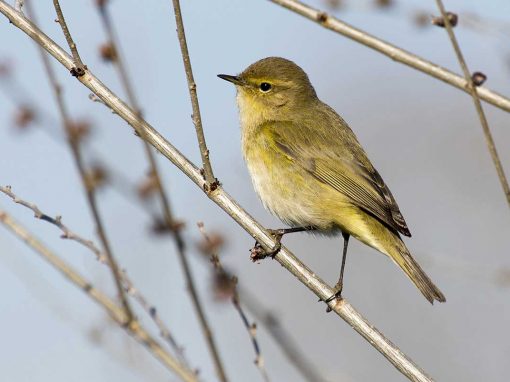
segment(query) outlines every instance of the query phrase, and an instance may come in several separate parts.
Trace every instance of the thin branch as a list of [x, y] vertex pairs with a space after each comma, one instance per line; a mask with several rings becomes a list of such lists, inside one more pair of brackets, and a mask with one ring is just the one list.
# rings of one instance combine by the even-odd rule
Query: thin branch
[[[112, 252], [97, 205], [95, 192], [94, 188], [90, 186], [81, 151], [79, 139], [75, 134], [62, 92], [61, 86], [58, 82], [50, 62], [47, 55], [42, 48], [38, 45], [42, 61], [50, 83], [55, 98], [62, 123], [63, 128], [67, 135], [68, 142], [84, 188], [89, 206], [105, 253], [109, 263], [117, 290], [128, 319], [130, 320], [134, 319], [132, 312], [122, 287], [120, 271]], [[69, 31], [65, 23], [58, 1], [54, 0], [55, 7], [59, 16], [60, 24], [69, 43], [73, 54], [73, 68], [79, 68], [84, 66], [77, 54], [76, 46], [72, 40]], [[35, 16], [32, 10], [30, 1], [26, 3], [28, 16], [35, 20]]]
[[250, 323], [247, 316], [244, 311], [240, 303], [239, 299], [239, 295], [236, 289], [232, 298], [232, 302], [234, 306], [238, 312], [249, 335], [251, 339], [254, 349], [256, 357], [254, 362], [261, 374], [265, 382], [269, 382], [270, 380], [264, 365], [264, 360], [261, 354], [260, 347], [258, 341], [256, 337], [257, 327], [255, 323]]
[[[203, 230], [202, 235], [205, 239], [199, 245], [199, 251], [206, 256], [200, 256], [201, 259], [211, 262], [215, 265], [215, 269], [220, 268], [222, 272], [216, 272], [216, 276], [214, 286], [217, 290], [217, 294], [221, 296], [231, 292], [234, 285], [238, 295], [242, 296], [242, 301], [248, 312], [254, 316], [259, 324], [262, 324], [273, 340], [290, 362], [302, 376], [304, 380], [311, 382], [326, 382], [327, 379], [324, 377], [308, 358], [306, 352], [301, 349], [299, 345], [293, 338], [292, 333], [292, 328], [288, 330], [280, 321], [277, 314], [267, 308], [247, 289], [242, 287], [242, 283], [233, 282], [233, 277], [229, 271], [222, 267], [217, 254], [219, 249], [223, 243], [223, 238], [220, 234], [214, 236], [207, 234]], [[198, 224], [201, 231], [202, 222]]]
[[86, 67], [83, 63], [78, 52], [76, 45], [69, 31], [58, 0], [52, 0], [57, 14], [57, 21], [60, 25], [67, 42], [72, 54], [74, 63], [74, 67], [70, 71], [72, 75], [77, 77], [81, 76], [85, 74]]
[[[106, 266], [110, 266], [106, 257], [94, 242], [85, 238], [69, 229], [62, 221], [62, 216], [58, 215], [54, 218], [40, 210], [36, 204], [29, 202], [18, 197], [12, 190], [11, 186], [0, 186], [0, 191], [10, 197], [14, 202], [23, 206], [34, 212], [34, 217], [54, 225], [62, 231], [61, 238], [74, 241], [85, 247], [93, 253], [98, 261]], [[149, 303], [141, 293], [134, 285], [124, 269], [121, 273], [121, 281], [126, 292], [132, 296], [153, 320], [159, 330], [161, 335], [175, 351], [179, 357], [181, 362], [187, 365], [183, 352], [182, 346], [179, 346], [171, 334], [169, 330], [157, 314], [155, 307]]]
[[203, 130], [199, 104], [196, 88], [196, 84], [194, 80], [187, 44], [181, 10], [179, 0], [172, 0], [176, 23], [178, 38], [180, 45], [188, 86], [193, 112], [192, 118], [196, 131], [201, 155], [204, 175], [206, 182], [207, 191], [213, 191], [219, 183], [214, 176], [209, 156], [209, 151], [207, 147]]
[[[19, 110], [20, 116], [28, 114], [30, 123], [39, 123], [41, 128], [39, 130], [47, 134], [48, 137], [58, 144], [68, 144], [67, 140], [60, 130], [54, 128], [58, 123], [55, 117], [45, 109], [40, 108], [31, 98], [30, 94], [23, 87], [14, 74], [5, 74], [0, 76], [0, 89], [4, 94]], [[86, 150], [91, 162], [95, 163], [106, 171], [106, 180], [118, 194], [134, 205], [140, 208], [152, 218], [156, 220], [157, 212], [146, 203], [142, 205], [140, 198], [136, 193], [137, 186], [128, 180], [124, 174], [118, 170], [105, 164], [106, 162], [97, 151], [92, 148], [89, 144]], [[98, 102], [107, 107], [96, 95], [91, 93], [88, 98], [95, 102]], [[30, 6], [29, 2], [26, 3]]]
[[[161, 204], [166, 225], [171, 232], [175, 243], [181, 266], [185, 277], [187, 288], [192, 303], [199, 320], [202, 332], [221, 381], [227, 380], [222, 361], [208, 320], [202, 305], [188, 259], [184, 239], [182, 235], [180, 226], [176, 225], [168, 197], [163, 186], [155, 157], [151, 147], [147, 142], [144, 135], [141, 135], [151, 170], [151, 175], [155, 181], [155, 183]], [[123, 61], [115, 31], [105, 2], [98, 2], [98, 9], [110, 43], [116, 53], [116, 58], [113, 62], [118, 71], [122, 83], [130, 105], [137, 113], [141, 118], [141, 109], [135, 96], [135, 93]], [[202, 135], [202, 139], [205, 145], [201, 124], [200, 111], [194, 109], [194, 115], [195, 111]], [[198, 107], [198, 101], [195, 90], [195, 96], [196, 104]], [[209, 159], [207, 157], [207, 161], [210, 167]]]
[[158, 328], [160, 336], [173, 348], [182, 363], [188, 367], [188, 363], [184, 354], [184, 348], [177, 343], [170, 331], [159, 315], [155, 306], [148, 302], [144, 296], [135, 286], [124, 270], [123, 272], [123, 280], [125, 288], [128, 294], [132, 296], [153, 321]]
[[216, 272], [218, 279], [228, 283], [230, 287], [232, 295], [231, 301], [235, 308], [238, 312], [243, 323], [250, 337], [256, 357], [254, 362], [261, 374], [265, 382], [269, 382], [270, 380], [264, 365], [264, 361], [261, 353], [260, 346], [256, 337], [257, 327], [256, 323], [250, 323], [248, 318], [241, 305], [238, 290], [238, 278], [234, 275], [224, 269], [222, 265], [218, 254], [215, 250], [215, 246], [212, 240], [206, 231], [203, 221], [196, 224], [206, 243], [205, 247], [211, 249], [208, 254]]
[[[274, 239], [266, 229], [256, 221], [227, 193], [220, 187], [210, 192], [205, 192], [206, 184], [200, 170], [181, 153], [157, 131], [145, 121], [140, 119], [134, 111], [88, 70], [86, 76], [76, 77], [79, 81], [94, 93], [106, 104], [137, 131], [143, 131], [148, 142], [158, 150], [199, 187], [214, 202], [266, 249], [272, 249], [276, 243]], [[363, 317], [346, 299], [332, 301], [327, 305], [373, 346], [385, 357], [402, 373], [412, 381], [431, 382], [431, 378], [406, 355]], [[74, 66], [72, 58], [57, 44], [27, 19], [23, 17], [4, 1], [0, 0], [0, 12], [5, 15], [12, 24], [21, 30], [50, 53], [53, 57], [69, 70]], [[281, 251], [276, 255], [275, 259], [318, 297], [322, 300], [329, 298], [335, 291], [328, 285], [286, 248], [283, 245]]]
[[[387, 56], [393, 60], [404, 64], [451, 85], [470, 94], [469, 84], [464, 78], [440, 66], [411, 53], [397, 47], [350, 25], [324, 12], [306, 5], [299, 1], [295, 0], [268, 0], [313, 21], [326, 28], [342, 35]], [[510, 99], [495, 92], [487, 88], [479, 87], [478, 92], [481, 99], [503, 110], [510, 112]]]
[[464, 74], [465, 79], [468, 85], [468, 89], [471, 94], [484, 134], [488, 148], [490, 153], [506, 198], [510, 207], [510, 187], [497, 151], [496, 146], [489, 127], [487, 119], [480, 100], [477, 88], [474, 83], [472, 76], [468, 68], [454, 33], [451, 21], [446, 12], [443, 4], [441, 0], [436, 0], [436, 3], [440, 11], [450, 40], [460, 65]]
[[313, 382], [326, 382], [327, 379], [322, 375], [308, 358], [306, 353], [301, 350], [299, 344], [293, 339], [291, 334], [281, 323], [277, 316], [266, 308], [252, 295], [245, 289], [238, 287], [239, 293], [242, 297], [242, 301], [252, 315], [254, 315], [258, 322], [263, 325], [267, 332], [271, 335], [275, 342], [280, 348], [289, 361], [301, 374], [306, 381]]
[[107, 296], [96, 288], [63, 260], [52, 252], [23, 227], [4, 211], [0, 210], [0, 221], [3, 225], [35, 251], [39, 254], [62, 274], [66, 278], [87, 294], [94, 301], [105, 309], [109, 315], [119, 326], [125, 330], [141, 344], [167, 368], [175, 373], [182, 381], [194, 382], [198, 381], [196, 374], [171, 355], [136, 321], [132, 321], [130, 325], [125, 325], [127, 318], [124, 310]]
[[19, 198], [12, 190], [11, 186], [0, 186], [0, 191], [10, 197], [14, 202], [23, 206], [33, 211], [36, 219], [42, 220], [54, 225], [62, 231], [61, 238], [75, 241], [89, 249], [89, 250], [95, 254], [97, 260], [103, 263], [107, 260], [99, 248], [95, 245], [93, 241], [86, 239], [70, 230], [62, 221], [62, 216], [58, 215], [54, 218], [44, 213], [34, 204]]

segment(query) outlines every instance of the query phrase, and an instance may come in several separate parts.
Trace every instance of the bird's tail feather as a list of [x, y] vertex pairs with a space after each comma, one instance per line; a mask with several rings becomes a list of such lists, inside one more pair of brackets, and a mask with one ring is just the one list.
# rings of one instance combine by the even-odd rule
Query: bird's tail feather
[[431, 280], [422, 269], [418, 263], [414, 260], [403, 242], [399, 240], [400, 241], [399, 245], [393, 247], [390, 256], [396, 264], [400, 266], [401, 268], [421, 292], [429, 302], [433, 304], [434, 300], [441, 302], [445, 302], [446, 300], [443, 294], [435, 284]]

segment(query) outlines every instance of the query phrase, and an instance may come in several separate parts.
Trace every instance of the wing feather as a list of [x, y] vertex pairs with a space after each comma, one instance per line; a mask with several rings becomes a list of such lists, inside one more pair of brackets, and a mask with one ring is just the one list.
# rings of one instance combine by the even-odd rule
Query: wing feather
[[[357, 206], [380, 220], [388, 226], [406, 236], [412, 236], [395, 200], [389, 189], [377, 171], [371, 164], [352, 132], [348, 130], [357, 147], [353, 148], [344, 145], [316, 134], [313, 138], [320, 138], [322, 143], [315, 148], [312, 142], [317, 141], [309, 136], [315, 132], [310, 128], [303, 132], [303, 126], [296, 126], [291, 122], [278, 122], [277, 126], [273, 123], [269, 123], [264, 127], [272, 130], [270, 135], [276, 149], [288, 158], [299, 164], [317, 179], [333, 188], [347, 197]], [[304, 134], [308, 134], [307, 138], [299, 138]], [[300, 135], [296, 134], [296, 129], [300, 129]]]

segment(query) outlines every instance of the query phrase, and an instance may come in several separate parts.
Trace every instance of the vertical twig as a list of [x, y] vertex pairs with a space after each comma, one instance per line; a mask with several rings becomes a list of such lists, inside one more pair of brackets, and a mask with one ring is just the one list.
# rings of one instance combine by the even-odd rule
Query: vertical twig
[[57, 21], [61, 27], [72, 54], [75, 67], [71, 70], [71, 74], [76, 77], [81, 76], [85, 74], [86, 67], [83, 63], [78, 52], [76, 45], [69, 31], [58, 0], [52, 0], [57, 14]]
[[251, 340], [256, 356], [254, 363], [255, 363], [261, 374], [264, 381], [266, 382], [270, 382], [270, 379], [264, 364], [264, 360], [262, 356], [260, 348], [256, 335], [257, 328], [256, 323], [250, 323], [247, 316], [242, 307], [239, 300], [239, 295], [236, 287], [234, 294], [232, 298], [232, 302], [234, 306], [238, 312], [244, 325], [247, 330]]
[[[202, 305], [187, 256], [185, 243], [181, 231], [181, 227], [175, 224], [175, 220], [171, 208], [169, 199], [165, 191], [157, 165], [156, 158], [145, 138], [143, 142], [151, 170], [151, 174], [155, 180], [158, 193], [162, 207], [166, 225], [171, 232], [176, 246], [178, 255], [185, 278], [188, 291], [200, 324], [219, 377], [223, 381], [227, 380], [221, 359], [207, 318]], [[139, 116], [141, 110], [137, 100], [123, 61], [115, 31], [108, 12], [106, 4], [101, 1], [98, 5], [102, 21], [108, 36], [109, 41], [111, 45], [116, 53], [116, 59], [113, 61], [117, 69], [130, 104]], [[201, 126], [199, 109], [197, 115], [203, 140], [203, 134]], [[196, 104], [198, 108], [198, 100], [195, 93]], [[210, 163], [207, 157], [207, 162], [210, 168]], [[144, 138], [143, 131], [140, 136]]]
[[[126, 324], [129, 324], [134, 317], [122, 286], [120, 270], [114, 257], [98, 210], [94, 188], [89, 186], [86, 171], [81, 151], [79, 139], [73, 130], [72, 123], [62, 93], [62, 89], [56, 78], [55, 74], [46, 54], [42, 48], [38, 46], [46, 73], [48, 77], [58, 108], [62, 124], [78, 170], [86, 196], [96, 227], [97, 232], [99, 236], [105, 253], [112, 272], [116, 287], [128, 320]], [[65, 23], [59, 5], [58, 10], [60, 23], [65, 34], [70, 35], [67, 27], [64, 28]], [[31, 8], [31, 3], [28, 1], [26, 5], [29, 16], [33, 19], [34, 15]], [[72, 50], [77, 51], [76, 45], [73, 42]], [[75, 65], [76, 67], [76, 57], [73, 56]], [[58, 1], [54, 0], [57, 9]], [[83, 66], [80, 59], [79, 63]]]
[[[209, 156], [209, 151], [206, 143], [202, 125], [199, 103], [188, 50], [183, 23], [179, 0], [173, 0], [173, 4], [178, 38], [180, 45], [188, 86], [193, 112], [192, 119], [195, 126], [200, 151], [202, 160], [203, 174], [205, 181], [205, 189], [207, 192], [212, 191], [217, 188], [218, 183], [214, 176]], [[205, 337], [206, 337], [209, 349], [213, 357], [217, 375], [221, 381], [227, 381], [227, 377], [216, 345], [212, 334], [209, 328], [202, 309], [197, 310]], [[186, 262], [182, 261], [185, 257], [181, 257], [184, 270], [191, 275], [189, 267]], [[177, 238], [178, 246], [184, 247], [184, 243], [181, 239]], [[189, 285], [191, 294], [197, 294], [193, 292], [192, 285]]]
[[269, 382], [270, 380], [264, 365], [264, 361], [256, 335], [257, 327], [256, 323], [250, 323], [249, 320], [240, 303], [238, 288], [238, 278], [225, 270], [222, 265], [215, 245], [213, 241], [206, 231], [203, 222], [198, 222], [197, 225], [205, 241], [206, 245], [204, 246], [206, 254], [210, 257], [210, 262], [212, 263], [217, 274], [218, 279], [222, 284], [227, 283], [229, 291], [227, 291], [232, 293], [231, 301], [235, 308], [238, 312], [243, 323], [250, 337], [256, 357], [254, 362], [261, 374], [265, 382]]
[[107, 296], [96, 288], [63, 260], [52, 252], [46, 247], [29, 232], [5, 212], [0, 209], [0, 221], [3, 225], [24, 242], [53, 266], [67, 279], [83, 291], [93, 300], [105, 309], [111, 318], [131, 335], [162, 363], [166, 367], [177, 374], [182, 381], [193, 382], [197, 382], [198, 380], [195, 373], [182, 364], [170, 354], [137, 322], [132, 321], [131, 325], [125, 325], [127, 317], [124, 309], [121, 308]]
[[203, 173], [206, 183], [207, 191], [212, 191], [217, 187], [218, 183], [214, 176], [209, 157], [209, 151], [207, 147], [203, 130], [199, 104], [196, 88], [196, 84], [194, 80], [187, 44], [179, 0], [172, 0], [173, 4], [177, 30], [178, 39], [179, 41], [190, 95], [193, 113], [192, 117], [196, 130], [199, 147], [201, 154], [203, 169]]
[[263, 325], [290, 362], [302, 376], [306, 380], [310, 382], [325, 382], [326, 380], [308, 358], [306, 352], [302, 351], [298, 343], [292, 337], [288, 330], [281, 323], [277, 316], [271, 312], [266, 308], [245, 289], [238, 287], [239, 293], [242, 297], [242, 301], [252, 315], [254, 315], [258, 322]]
[[468, 85], [468, 89], [472, 97], [485, 137], [489, 151], [491, 155], [492, 159], [509, 206], [510, 206], [510, 188], [491, 133], [486, 116], [482, 107], [477, 88], [474, 83], [472, 77], [462, 53], [452, 28], [451, 22], [443, 5], [442, 0], [436, 0], [436, 3], [441, 13], [450, 40]]

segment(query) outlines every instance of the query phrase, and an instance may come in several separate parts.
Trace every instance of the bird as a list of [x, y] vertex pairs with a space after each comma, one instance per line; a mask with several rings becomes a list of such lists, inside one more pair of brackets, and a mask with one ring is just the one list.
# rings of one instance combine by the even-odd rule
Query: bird
[[[266, 251], [265, 255], [277, 255], [283, 235], [293, 232], [310, 231], [331, 235], [342, 235], [344, 240], [340, 276], [334, 287], [334, 293], [326, 302], [342, 298], [343, 280], [349, 237], [353, 237], [387, 256], [399, 266], [429, 302], [446, 302], [445, 297], [414, 259], [400, 236], [411, 236], [408, 226], [390, 190], [379, 173], [372, 164], [351, 128], [335, 110], [320, 100], [305, 71], [292, 61], [279, 57], [267, 57], [252, 64], [238, 75], [218, 74], [220, 78], [235, 84], [241, 129], [241, 143], [243, 155], [254, 187], [265, 208], [278, 217], [288, 228], [270, 231], [275, 237], [277, 244], [271, 251]], [[258, 254], [264, 251], [259, 244]]]

